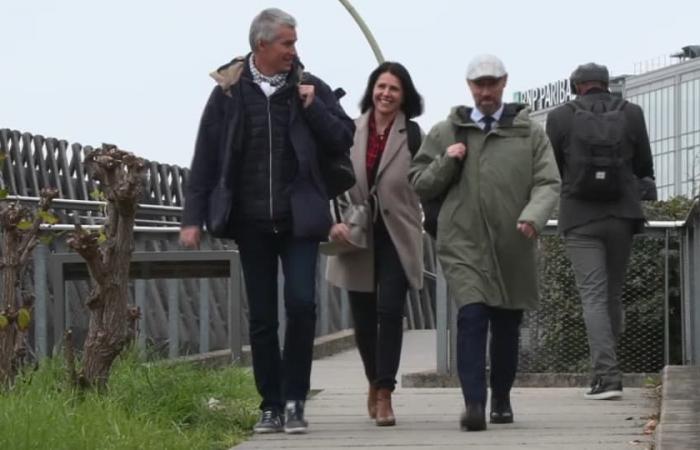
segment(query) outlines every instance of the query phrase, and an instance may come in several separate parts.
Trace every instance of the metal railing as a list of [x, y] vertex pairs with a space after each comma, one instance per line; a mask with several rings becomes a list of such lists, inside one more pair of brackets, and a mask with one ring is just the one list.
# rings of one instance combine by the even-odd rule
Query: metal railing
[[[180, 355], [180, 291], [177, 279], [196, 278], [202, 279], [197, 292], [199, 353], [206, 353], [210, 351], [209, 336], [210, 314], [210, 287], [208, 282], [210, 278], [222, 278], [227, 280], [225, 300], [227, 312], [226, 318], [228, 334], [228, 345], [233, 361], [239, 361], [242, 354], [242, 346], [240, 329], [241, 319], [241, 278], [238, 251], [216, 251], [210, 250], [205, 252], [174, 251], [166, 252], [136, 252], [132, 254], [129, 277], [134, 281], [133, 297], [135, 305], [145, 312], [148, 305], [146, 290], [148, 280], [166, 279], [167, 286], [168, 358], [174, 358]], [[65, 286], [68, 280], [89, 280], [88, 268], [81, 256], [75, 253], [53, 253], [48, 258], [49, 272], [54, 300], [54, 342], [60, 342], [66, 327], [65, 313], [66, 309]], [[139, 347], [146, 351], [146, 332], [138, 334], [137, 342]], [[138, 330], [146, 330], [146, 314], [141, 314], [138, 323]], [[36, 348], [46, 348], [46, 335], [43, 340], [37, 339]]]
[[[94, 194], [99, 191], [99, 186], [86, 172], [83, 165], [84, 157], [94, 148], [76, 143], [70, 144], [65, 140], [0, 128], [0, 152], [4, 156], [0, 166], [0, 188], [10, 194], [22, 197], [37, 197], [41, 189], [49, 187], [57, 189], [59, 194], [55, 204], [66, 206], [65, 212], [68, 216], [74, 211], [84, 207], [89, 209], [99, 202], [95, 202]], [[165, 164], [154, 161], [146, 161], [141, 213], [148, 211], [147, 205], [161, 205], [162, 221], [177, 221], [178, 212], [167, 207], [181, 207], [184, 196], [184, 187], [189, 176], [189, 171], [176, 165]], [[81, 203], [72, 203], [77, 200]]]
[[[632, 370], [647, 370], [669, 361], [700, 365], [700, 275], [700, 219], [696, 202], [686, 221], [650, 222], [632, 257], [644, 259], [646, 266], [655, 270], [629, 275], [624, 297], [629, 322], [648, 330], [635, 336], [629, 328], [623, 341]], [[227, 348], [232, 332], [241, 335], [244, 343], [247, 336], [247, 302], [243, 285], [236, 287], [243, 319], [236, 331], [227, 322], [227, 279], [178, 279], [131, 281], [132, 300], [146, 292], [143, 302], [144, 316], [140, 343], [162, 349], [163, 356]], [[54, 200], [54, 207], [63, 224], [46, 228], [58, 232], [71, 231], [74, 222], [90, 228], [102, 227], [104, 203], [90, 198], [97, 187], [82, 167], [83, 156], [92, 147], [0, 128], [0, 151], [6, 156], [0, 171], [0, 187], [13, 195], [4, 200], [33, 204], [41, 187], [57, 187], [61, 198]], [[586, 344], [581, 338], [582, 322], [577, 311], [577, 293], [558, 239], [553, 233], [557, 222], [551, 222], [541, 244], [547, 251], [539, 269], [557, 280], [543, 291], [543, 303], [549, 307], [528, 314], [523, 327], [523, 367], [527, 370], [549, 370], [562, 367], [568, 370], [584, 370], [587, 351]], [[136, 251], [163, 253], [181, 250], [177, 242], [184, 186], [189, 174], [187, 169], [149, 161], [143, 196], [136, 220]], [[425, 236], [424, 287], [420, 292], [410, 292], [405, 318], [409, 329], [437, 328], [437, 356], [439, 371], [449, 373], [454, 365], [454, 340], [449, 337], [455, 328], [453, 308], [447, 300], [447, 290], [436, 261], [432, 239]], [[33, 268], [36, 293], [34, 340], [39, 354], [46, 354], [52, 349], [55, 323], [47, 319], [58, 314], [48, 276], [47, 262], [50, 254], [69, 251], [60, 237], [49, 245], [37, 248]], [[351, 327], [347, 294], [325, 283], [325, 257], [320, 257], [317, 278], [318, 336]], [[82, 304], [89, 290], [87, 281], [76, 280], [66, 282], [65, 326], [85, 327], [85, 312]], [[201, 251], [236, 251], [232, 243], [205, 237]], [[210, 295], [208, 312], [196, 307], [204, 294]], [[201, 329], [208, 313], [209, 328], [207, 335]], [[178, 292], [177, 306], [169, 298], [169, 292]], [[280, 308], [281, 334], [284, 327], [284, 308]], [[556, 334], [558, 327], [577, 333]], [[555, 342], [557, 352], [543, 342]], [[555, 299], [566, 300], [562, 307]]]
[[[620, 361], [623, 371], [631, 373], [657, 372], [670, 361], [696, 364], [700, 363], [700, 278], [697, 273], [700, 260], [700, 246], [696, 237], [700, 228], [697, 202], [686, 221], [650, 221], [642, 235], [635, 239], [622, 300], [625, 308], [626, 326], [619, 347]], [[521, 352], [520, 367], [522, 372], [583, 373], [588, 371], [589, 364], [588, 347], [580, 303], [570, 264], [564, 252], [561, 238], [556, 235], [557, 221], [549, 221], [546, 230], [539, 243], [540, 308], [526, 313], [521, 331]], [[436, 275], [437, 319], [437, 368], [439, 374], [454, 375], [456, 366], [456, 309], [451, 301], [442, 271], [439, 267]]]
[[[205, 234], [200, 250], [183, 252], [178, 243], [179, 222], [166, 221], [152, 226], [137, 225], [134, 229], [136, 251], [132, 266], [135, 277], [130, 282], [130, 303], [138, 305], [142, 312], [137, 343], [163, 357], [175, 357], [231, 348], [230, 343], [237, 343], [233, 352], [237, 357], [241, 345], [248, 343], [247, 298], [234, 243], [215, 239]], [[40, 244], [35, 251], [32, 271], [35, 289], [35, 309], [32, 339], [37, 357], [47, 356], [60, 344], [63, 331], [71, 327], [77, 346], [81, 343], [87, 329], [87, 312], [83, 306], [91, 288], [85, 273], [64, 275], [63, 266], [69, 262], [75, 264], [80, 258], [65, 245], [65, 233], [74, 230], [74, 224], [42, 225], [42, 231], [58, 236], [48, 244]], [[332, 286], [324, 280], [327, 257], [319, 255], [317, 285], [317, 336], [323, 336], [352, 327], [347, 292]], [[434, 328], [434, 303], [427, 289], [420, 292], [411, 292], [407, 301], [406, 320], [408, 328]], [[57, 198], [53, 205], [58, 210], [80, 211], [91, 220], [81, 226], [86, 229], [101, 229], [100, 216], [104, 202]], [[232, 261], [231, 275], [224, 279], [211, 276], [193, 260], [207, 260], [223, 253], [236, 254]], [[138, 216], [181, 216], [181, 208], [172, 206], [139, 204]], [[279, 270], [279, 306], [280, 340], [284, 336], [285, 318], [283, 303], [283, 273]], [[193, 259], [185, 268], [169, 275], [158, 267], [184, 259]], [[0, 201], [36, 204], [39, 198], [26, 196], [9, 196]], [[241, 319], [231, 320], [233, 308]], [[133, 269], [149, 264], [151, 276], [146, 269]]]
[[[630, 268], [638, 267], [642, 270], [628, 273], [623, 299], [626, 309], [628, 326], [622, 340], [621, 362], [628, 372], [655, 372], [670, 361], [697, 365], [700, 360], [700, 307], [698, 301], [700, 278], [696, 276], [700, 252], [700, 217], [699, 208], [696, 203], [685, 221], [651, 221], [641, 237], [636, 238]], [[236, 274], [225, 280], [174, 276], [163, 282], [143, 277], [132, 282], [133, 299], [143, 310], [139, 345], [163, 349], [161, 356], [169, 357], [229, 348], [234, 332], [243, 344], [247, 339], [247, 303], [239, 267], [235, 267]], [[542, 289], [542, 307], [526, 315], [523, 326], [521, 367], [523, 371], [544, 372], [583, 372], [587, 370], [588, 353], [578, 297], [570, 267], [556, 231], [556, 221], [550, 221], [540, 243], [541, 254], [540, 273], [555, 280]], [[89, 289], [85, 281], [70, 280], [66, 282], [67, 302], [56, 301], [56, 290], [46, 282], [51, 272], [45, 266], [50, 258], [50, 251], [60, 253], [68, 250], [60, 240], [51, 244], [51, 249], [41, 245], [36, 251], [34, 265], [36, 292], [34, 339], [38, 355], [45, 355], [56, 341], [57, 332], [64, 327], [84, 328], [86, 324], [82, 303]], [[444, 279], [435, 258], [432, 240], [426, 237], [425, 286], [421, 292], [412, 292], [407, 303], [407, 320], [409, 328], [437, 328], [437, 365], [439, 373], [452, 374], [455, 366], [455, 348], [456, 312], [448, 297]], [[326, 257], [320, 256], [317, 280], [318, 336], [351, 327], [347, 293], [324, 282]], [[177, 243], [178, 226], [166, 226], [135, 227], [137, 251], [158, 253], [158, 261], [176, 260], [182, 254]], [[235, 247], [228, 242], [205, 238], [199, 258], [222, 251], [235, 252]], [[71, 201], [69, 207], [90, 210], [100, 206], [93, 202]], [[284, 310], [280, 291], [280, 336], [284, 334]], [[74, 226], [63, 224], [43, 227], [55, 231], [71, 230]], [[241, 320], [231, 322], [231, 306], [240, 311]], [[146, 205], [153, 215], [160, 215], [162, 206]], [[63, 327], [49, 319], [64, 316]], [[36, 199], [26, 197], [17, 200], [33, 203]], [[169, 213], [177, 214], [173, 207], [166, 207]], [[231, 292], [238, 296], [231, 302]], [[101, 225], [84, 225], [90, 229]], [[206, 322], [210, 329], [203, 332]]]
[[[248, 345], [248, 302], [236, 247], [228, 243], [204, 236], [201, 249], [197, 251], [183, 251], [177, 242], [179, 227], [135, 227], [136, 250], [132, 260], [129, 303], [140, 307], [141, 313], [136, 344], [154, 357], [172, 358], [230, 349], [235, 360], [240, 357], [242, 345]], [[87, 311], [84, 305], [90, 291], [90, 283], [81, 258], [67, 248], [63, 239], [56, 239], [50, 245], [40, 244], [35, 248], [32, 273], [35, 288], [34, 317], [31, 339], [37, 358], [49, 355], [61, 345], [61, 337], [64, 330], [71, 328], [76, 345], [81, 345], [87, 330]], [[325, 257], [320, 257], [317, 279], [317, 336], [327, 335], [351, 327], [350, 311], [346, 292], [328, 285], [324, 278]], [[280, 339], [284, 337], [285, 317], [283, 290], [283, 275], [281, 269], [278, 274]], [[72, 230], [72, 225], [53, 225], [44, 229], [55, 231]], [[215, 260], [229, 261], [223, 270]], [[99, 228], [99, 225], [86, 225], [85, 228]]]
[[682, 315], [682, 342], [683, 364], [700, 365], [700, 203], [696, 200], [688, 215], [683, 230], [680, 243], [681, 265]]

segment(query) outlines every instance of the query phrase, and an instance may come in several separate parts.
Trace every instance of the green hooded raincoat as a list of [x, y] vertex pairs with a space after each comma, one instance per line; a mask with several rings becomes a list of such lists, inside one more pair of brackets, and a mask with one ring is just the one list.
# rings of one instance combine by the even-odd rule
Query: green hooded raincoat
[[[427, 200], [448, 191], [438, 218], [437, 256], [445, 274], [450, 296], [458, 306], [481, 302], [490, 306], [511, 309], [533, 309], [538, 303], [536, 250], [537, 241], [525, 238], [516, 228], [519, 221], [529, 221], [538, 232], [542, 231], [553, 209], [558, 202], [560, 179], [552, 148], [542, 127], [529, 118], [528, 110], [522, 105], [506, 104], [499, 124], [486, 135], [470, 118], [470, 108], [455, 106], [446, 120], [435, 125], [426, 137], [412, 164], [409, 177], [420, 197]], [[463, 161], [447, 157], [446, 148], [457, 142], [465, 142], [468, 154]]]

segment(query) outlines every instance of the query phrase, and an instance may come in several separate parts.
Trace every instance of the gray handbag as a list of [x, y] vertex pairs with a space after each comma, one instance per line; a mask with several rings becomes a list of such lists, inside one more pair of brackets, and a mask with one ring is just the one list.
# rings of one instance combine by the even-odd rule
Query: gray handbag
[[360, 204], [355, 204], [351, 202], [347, 192], [337, 199], [332, 200], [337, 223], [343, 223], [347, 225], [349, 229], [349, 242], [330, 241], [321, 243], [319, 249], [320, 253], [331, 256], [348, 253], [369, 248], [369, 227], [372, 226], [374, 219], [370, 202], [366, 201]]

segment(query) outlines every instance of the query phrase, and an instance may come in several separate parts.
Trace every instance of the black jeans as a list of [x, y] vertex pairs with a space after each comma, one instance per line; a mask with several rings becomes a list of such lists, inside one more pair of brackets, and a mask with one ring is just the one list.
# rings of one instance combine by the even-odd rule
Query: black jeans
[[374, 292], [349, 292], [350, 303], [353, 319], [356, 342], [361, 356], [368, 381], [378, 388], [394, 389], [400, 360], [403, 334], [403, 320], [405, 304], [408, 288], [408, 281], [395, 247], [381, 219], [374, 227], [374, 260], [376, 288]]
[[[305, 400], [309, 389], [316, 316], [315, 293], [315, 280], [318, 250], [318, 241], [294, 238], [290, 233], [276, 234], [260, 232], [251, 227], [241, 227], [237, 239], [248, 299], [249, 309], [250, 339], [254, 376], [257, 389], [262, 398], [261, 408], [272, 407], [283, 408], [285, 400]], [[278, 334], [278, 260], [281, 260], [284, 277], [284, 299], [286, 314], [286, 328], [283, 352], [281, 356]]]
[[493, 396], [502, 398], [508, 395], [513, 384], [517, 370], [518, 358], [519, 327], [522, 319], [523, 311], [491, 307], [481, 303], [462, 306], [458, 313], [457, 358], [458, 372], [465, 403], [486, 403], [486, 343], [490, 324], [491, 331], [490, 352], [490, 383]]

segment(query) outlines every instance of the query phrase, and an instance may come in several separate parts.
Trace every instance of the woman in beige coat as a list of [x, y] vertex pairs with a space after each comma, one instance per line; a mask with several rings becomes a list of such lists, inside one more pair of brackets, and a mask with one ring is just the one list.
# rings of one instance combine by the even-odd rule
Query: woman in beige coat
[[[410, 119], [422, 113], [422, 98], [415, 88], [407, 70], [399, 63], [385, 62], [371, 73], [360, 107], [363, 114], [356, 121], [356, 130], [351, 155], [358, 183], [348, 192], [352, 204], [362, 204], [368, 200], [373, 210], [374, 223], [369, 228], [369, 248], [329, 258], [327, 276], [331, 284], [348, 290], [356, 340], [369, 383], [368, 412], [380, 427], [394, 425], [395, 419], [391, 403], [391, 395], [395, 387], [401, 351], [403, 328], [403, 317], [408, 289], [420, 289], [422, 285], [422, 270], [423, 256], [420, 202], [408, 181], [408, 172], [412, 157], [408, 144], [407, 124]], [[347, 241], [349, 237], [348, 225], [340, 223], [333, 226], [329, 235], [332, 241]]]

